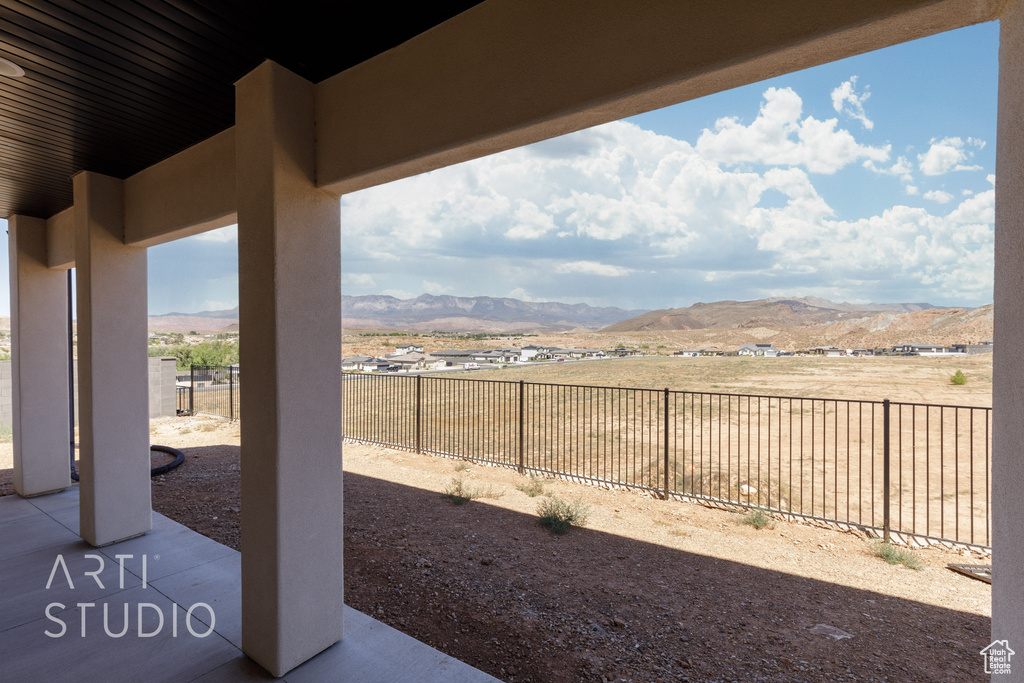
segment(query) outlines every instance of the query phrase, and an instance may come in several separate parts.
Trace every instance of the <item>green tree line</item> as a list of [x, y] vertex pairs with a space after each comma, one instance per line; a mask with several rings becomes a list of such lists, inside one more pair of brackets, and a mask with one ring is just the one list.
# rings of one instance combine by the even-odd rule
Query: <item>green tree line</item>
[[189, 370], [191, 365], [232, 365], [239, 362], [239, 348], [237, 344], [224, 341], [206, 341], [195, 345], [149, 346], [149, 357], [175, 356], [177, 370]]

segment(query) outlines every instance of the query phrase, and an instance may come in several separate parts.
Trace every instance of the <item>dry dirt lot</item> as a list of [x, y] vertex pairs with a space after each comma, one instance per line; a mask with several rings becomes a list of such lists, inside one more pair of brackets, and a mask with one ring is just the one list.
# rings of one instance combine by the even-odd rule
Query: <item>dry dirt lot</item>
[[[992, 354], [978, 354], [962, 358], [940, 357], [745, 357], [641, 357], [580, 362], [550, 362], [539, 365], [477, 370], [471, 373], [473, 378], [642, 388], [715, 393], [732, 393], [874, 401], [884, 400], [991, 407], [992, 375]], [[968, 378], [966, 385], [954, 386], [949, 379], [960, 368]]]
[[[744, 515], [562, 481], [544, 480], [544, 491], [567, 500], [580, 498], [590, 511], [586, 527], [555, 536], [537, 523], [537, 500], [516, 487], [531, 481], [509, 470], [363, 445], [344, 445], [345, 493], [346, 603], [506, 681], [987, 681], [978, 652], [989, 642], [990, 586], [947, 570], [949, 562], [978, 563], [988, 560], [937, 547], [918, 551], [925, 568], [917, 571], [877, 559], [863, 535], [814, 526], [781, 522], [761, 531], [741, 523]], [[239, 424], [200, 418], [173, 418], [153, 422], [151, 441], [185, 449], [186, 464], [152, 482], [154, 508], [227, 545], [239, 548]], [[467, 486], [492, 494], [457, 507], [440, 495], [459, 476]], [[10, 493], [10, 444], [0, 447], [0, 494]]]

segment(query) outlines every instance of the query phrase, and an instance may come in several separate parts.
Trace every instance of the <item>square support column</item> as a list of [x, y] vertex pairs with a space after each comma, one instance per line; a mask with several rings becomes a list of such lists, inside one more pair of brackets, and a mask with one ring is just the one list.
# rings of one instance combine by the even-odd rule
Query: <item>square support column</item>
[[236, 83], [236, 124], [240, 325], [240, 366], [246, 375], [241, 407], [242, 513], [242, 650], [277, 677], [341, 640], [343, 625], [343, 520], [341, 442], [341, 389], [340, 200], [317, 189], [314, 183], [315, 140], [314, 85], [268, 61]]
[[[1019, 355], [1024, 349], [1024, 4], [1014, 0], [1000, 19], [1000, 39], [996, 186], [994, 302], [996, 311], [994, 336], [993, 399], [992, 512], [993, 540], [992, 640], [1006, 640], [1009, 648], [1024, 657], [1024, 526], [1020, 523], [1024, 510], [1024, 366]], [[1014, 658], [1011, 675], [993, 675], [994, 680], [1024, 681], [1024, 663]]]
[[12, 339], [12, 389], [13, 393], [14, 489], [20, 496], [28, 497], [60, 490], [70, 485], [70, 439], [68, 349], [68, 303], [65, 271], [48, 269], [47, 264], [47, 229], [45, 220], [23, 216], [12, 216], [8, 221]]
[[151, 506], [148, 399], [147, 308], [147, 256], [144, 248], [126, 246], [123, 241], [124, 229], [123, 189], [121, 180], [84, 171], [74, 177], [79, 386], [80, 502], [80, 533], [84, 540], [98, 547], [143, 534], [151, 529]]

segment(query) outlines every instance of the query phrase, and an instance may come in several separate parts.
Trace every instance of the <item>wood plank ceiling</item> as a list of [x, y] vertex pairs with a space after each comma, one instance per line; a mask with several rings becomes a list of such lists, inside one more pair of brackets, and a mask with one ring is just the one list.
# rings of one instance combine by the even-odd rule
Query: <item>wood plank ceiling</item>
[[46, 218], [72, 205], [71, 175], [84, 169], [123, 178], [234, 125], [233, 83], [264, 60], [272, 59], [315, 83], [395, 46], [474, 5], [480, 0], [446, 0], [403, 4], [400, 10], [390, 3], [310, 0], [87, 0], [0, 0], [0, 57], [25, 71], [23, 77], [0, 76], [0, 218], [16, 213]]

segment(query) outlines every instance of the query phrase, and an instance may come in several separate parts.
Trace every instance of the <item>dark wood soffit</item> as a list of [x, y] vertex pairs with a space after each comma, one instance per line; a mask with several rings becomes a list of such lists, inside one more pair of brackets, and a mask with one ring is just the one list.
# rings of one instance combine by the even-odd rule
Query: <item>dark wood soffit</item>
[[234, 119], [234, 82], [266, 59], [272, 59], [315, 83], [391, 48], [471, 7], [480, 0], [444, 0], [403, 5], [295, 0], [289, 2], [197, 0], [91, 0], [87, 3], [64, 0], [0, 0], [0, 56], [25, 69], [23, 78], [0, 77], [0, 218], [16, 213], [46, 218], [72, 205], [71, 175], [84, 169], [124, 178], [232, 126]]

